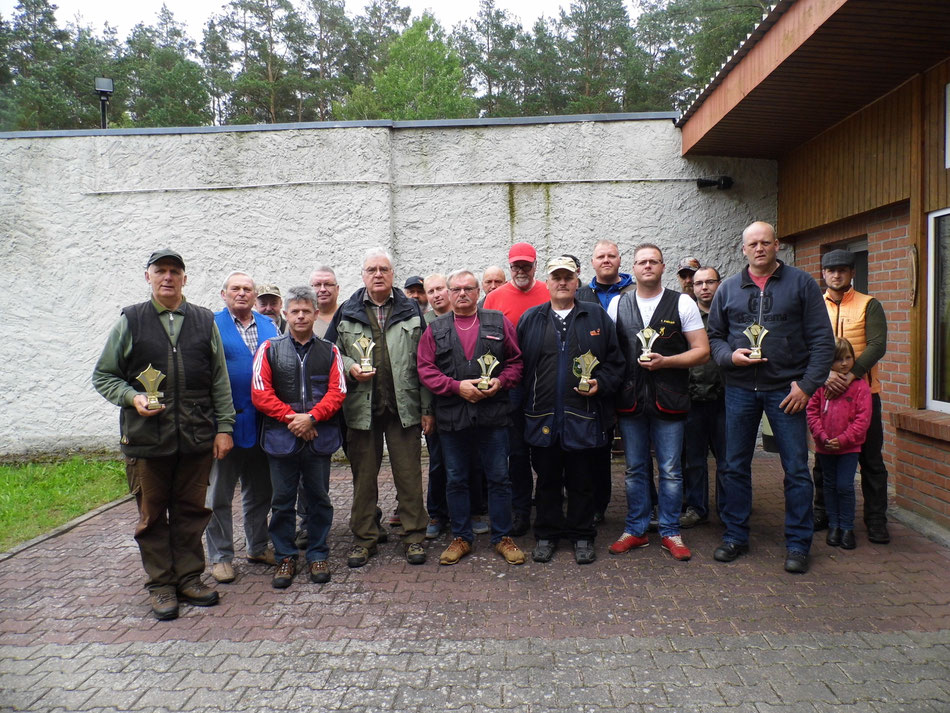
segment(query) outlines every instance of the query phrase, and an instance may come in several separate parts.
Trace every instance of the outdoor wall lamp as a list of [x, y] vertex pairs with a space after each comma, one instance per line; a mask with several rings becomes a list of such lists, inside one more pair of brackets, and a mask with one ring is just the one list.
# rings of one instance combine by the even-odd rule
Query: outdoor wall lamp
[[715, 187], [719, 190], [729, 190], [733, 185], [733, 179], [728, 176], [719, 176], [716, 178], [701, 178], [697, 179], [697, 188], [701, 189]]
[[114, 84], [113, 79], [102, 77], [95, 77], [95, 91], [99, 94], [101, 114], [101, 129], [107, 129], [107, 109], [110, 97], [114, 91]]

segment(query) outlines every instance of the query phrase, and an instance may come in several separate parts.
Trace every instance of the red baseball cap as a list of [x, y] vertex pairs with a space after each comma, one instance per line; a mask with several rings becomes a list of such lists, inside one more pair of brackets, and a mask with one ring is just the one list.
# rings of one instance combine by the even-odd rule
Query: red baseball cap
[[519, 242], [510, 247], [508, 257], [509, 264], [521, 261], [535, 263], [537, 258], [536, 252], [531, 244], [524, 242]]

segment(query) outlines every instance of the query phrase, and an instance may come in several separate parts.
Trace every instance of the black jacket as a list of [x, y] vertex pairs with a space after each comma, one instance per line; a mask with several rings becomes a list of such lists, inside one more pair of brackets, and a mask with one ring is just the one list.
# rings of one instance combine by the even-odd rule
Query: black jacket
[[[625, 366], [613, 322], [599, 305], [575, 301], [574, 309], [568, 319], [568, 340], [563, 352], [550, 352], [553, 343], [558, 350], [550, 303], [530, 308], [518, 322], [518, 340], [524, 363], [522, 386], [524, 395], [522, 404], [525, 414], [525, 439], [529, 445], [544, 447], [559, 444], [564, 450], [580, 450], [598, 447], [606, 444], [606, 432], [613, 422], [613, 395], [621, 385]], [[573, 391], [580, 381], [574, 370], [574, 359], [590, 350], [600, 362], [594, 369], [592, 376], [598, 383], [598, 393], [591, 398]], [[546, 363], [552, 364], [553, 368], [547, 368]]]

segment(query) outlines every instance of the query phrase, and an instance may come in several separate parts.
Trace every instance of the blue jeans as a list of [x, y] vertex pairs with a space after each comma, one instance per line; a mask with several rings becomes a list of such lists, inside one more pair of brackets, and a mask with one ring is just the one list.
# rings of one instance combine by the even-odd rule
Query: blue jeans
[[295, 507], [297, 499], [298, 483], [303, 485], [307, 504], [306, 527], [308, 538], [306, 557], [308, 563], [328, 559], [327, 539], [333, 516], [333, 509], [328, 492], [330, 468], [330, 457], [313, 453], [308, 447], [296, 454], [288, 457], [268, 457], [273, 490], [271, 519], [269, 529], [277, 560], [297, 557], [297, 548], [295, 544]]
[[709, 479], [707, 454], [711, 450], [716, 460], [717, 483], [716, 492], [717, 514], [722, 502], [720, 476], [724, 468], [725, 448], [725, 414], [724, 399], [720, 398], [714, 401], [692, 401], [685, 428], [682, 456], [684, 499], [684, 506], [693, 508], [702, 516], [707, 516], [709, 511], [708, 483]]
[[839, 528], [843, 530], [853, 530], [856, 504], [854, 481], [860, 454], [859, 452], [838, 454], [816, 454], [816, 458], [820, 461], [824, 480], [824, 500], [830, 528]]
[[682, 485], [681, 454], [685, 420], [665, 420], [648, 415], [619, 417], [618, 426], [623, 439], [626, 464], [625, 482], [628, 510], [625, 525], [625, 532], [641, 537], [647, 530], [652, 507], [650, 485], [652, 477], [651, 456], [651, 442], [655, 452], [659, 474], [659, 484], [657, 499], [660, 535], [664, 537], [678, 535], [680, 531], [679, 520], [682, 501]]
[[[447, 523], [449, 518], [446, 495], [447, 477], [440, 439], [440, 433], [436, 432], [425, 436], [429, 459], [426, 505], [429, 518], [437, 520], [441, 523]], [[473, 515], [485, 515], [484, 476], [479, 462], [472, 464], [470, 485], [471, 511]]]
[[761, 416], [764, 411], [770, 422], [779, 451], [784, 472], [785, 514], [785, 537], [787, 549], [807, 554], [810, 550], [813, 533], [813, 515], [812, 506], [813, 486], [807, 463], [806, 418], [804, 410], [792, 415], [786, 414], [779, 405], [789, 393], [788, 389], [772, 391], [755, 391], [727, 385], [725, 396], [726, 414], [726, 451], [725, 466], [721, 479], [724, 501], [721, 508], [721, 517], [726, 529], [722, 541], [745, 545], [749, 539], [749, 519], [752, 502], [751, 468]]
[[491, 524], [491, 541], [494, 545], [510, 533], [512, 521], [512, 491], [508, 473], [508, 428], [473, 427], [459, 431], [439, 432], [447, 476], [446, 496], [453, 537], [461, 537], [470, 543], [475, 539], [472, 531], [470, 489], [471, 471], [476, 460], [481, 460], [488, 487], [488, 507]]

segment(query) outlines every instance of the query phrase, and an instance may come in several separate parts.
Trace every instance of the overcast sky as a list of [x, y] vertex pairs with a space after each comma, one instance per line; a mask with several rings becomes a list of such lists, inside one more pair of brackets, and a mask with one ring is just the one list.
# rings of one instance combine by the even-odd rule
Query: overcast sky
[[[163, 0], [52, 0], [58, 9], [56, 14], [60, 27], [80, 16], [83, 24], [88, 24], [100, 32], [105, 21], [117, 27], [120, 38], [125, 38], [137, 22], [153, 23], [162, 5]], [[476, 16], [479, 0], [402, 0], [402, 4], [410, 6], [415, 17], [430, 9], [445, 29], [450, 31], [457, 23]], [[200, 42], [203, 25], [210, 16], [219, 12], [224, 4], [223, 0], [164, 0], [166, 4], [179, 22], [186, 24], [193, 39]], [[557, 15], [559, 5], [569, 6], [570, 0], [496, 0], [496, 7], [506, 10], [519, 19], [525, 29], [529, 29], [541, 14], [551, 17]], [[11, 18], [18, 0], [0, 0], [0, 16]], [[350, 17], [360, 13], [366, 3], [361, 0], [347, 0], [346, 7]], [[629, 12], [631, 2], [626, 2]]]

